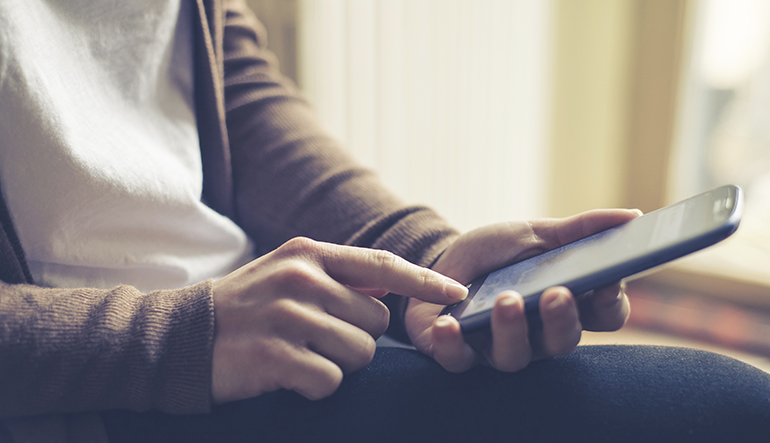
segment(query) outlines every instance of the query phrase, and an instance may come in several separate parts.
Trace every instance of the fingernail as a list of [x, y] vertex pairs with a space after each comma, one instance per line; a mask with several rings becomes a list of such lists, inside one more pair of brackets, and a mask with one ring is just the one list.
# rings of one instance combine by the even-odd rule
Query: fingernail
[[512, 295], [502, 296], [499, 302], [500, 305], [506, 307], [512, 306], [516, 304], [517, 300], [515, 296]]
[[633, 209], [632, 211], [636, 212], [639, 216], [640, 216], [644, 215], [643, 211], [642, 211], [639, 209]]
[[451, 321], [448, 317], [448, 315], [445, 315], [438, 317], [435, 321], [434, 325], [439, 328], [445, 328], [451, 326]]
[[[517, 294], [518, 295], [509, 295], [501, 297], [498, 303], [502, 314], [505, 318], [510, 319], [517, 319], [520, 315], [520, 310], [518, 306], [521, 296]], [[523, 299], [522, 304], [523, 306]]]
[[550, 311], [557, 310], [561, 308], [566, 302], [567, 296], [564, 292], [560, 291], [556, 295], [551, 301], [546, 304], [545, 308]]
[[455, 300], [463, 300], [467, 297], [468, 293], [468, 289], [464, 286], [450, 279], [446, 279], [444, 286], [444, 292], [450, 299]]

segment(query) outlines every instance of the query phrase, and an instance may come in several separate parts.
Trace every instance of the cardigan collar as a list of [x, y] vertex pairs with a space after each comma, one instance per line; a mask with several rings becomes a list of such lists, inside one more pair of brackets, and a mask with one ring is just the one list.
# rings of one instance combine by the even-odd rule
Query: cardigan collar
[[224, 14], [221, 2], [212, 0], [196, 0], [195, 65], [195, 105], [203, 168], [203, 200], [211, 208], [223, 215], [233, 219], [234, 213], [234, 200], [232, 176], [232, 170], [226, 124], [225, 120], [224, 89], [223, 40]]

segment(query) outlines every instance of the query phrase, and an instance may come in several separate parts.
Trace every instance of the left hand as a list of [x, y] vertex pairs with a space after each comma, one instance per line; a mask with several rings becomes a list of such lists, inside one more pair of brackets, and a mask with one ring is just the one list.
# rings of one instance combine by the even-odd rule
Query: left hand
[[[540, 314], [543, 321], [543, 347], [534, 355], [529, 343], [522, 296], [512, 291], [505, 291], [497, 296], [491, 317], [492, 343], [486, 355], [480, 355], [464, 341], [457, 320], [450, 316], [438, 316], [444, 306], [413, 299], [409, 301], [405, 319], [407, 331], [413, 344], [421, 351], [431, 356], [449, 372], [462, 372], [485, 360], [492, 366], [502, 371], [516, 371], [525, 367], [533, 360], [569, 353], [575, 348], [580, 340], [582, 330], [605, 331], [616, 330], [623, 326], [630, 312], [629, 302], [620, 284], [616, 283], [575, 297], [564, 287], [549, 288], [542, 295], [540, 301]], [[495, 270], [595, 233], [637, 217], [642, 213], [637, 210], [612, 209], [591, 211], [561, 219], [544, 219], [496, 224], [474, 230], [462, 235], [449, 247], [435, 264], [432, 269], [465, 284], [479, 275]]]

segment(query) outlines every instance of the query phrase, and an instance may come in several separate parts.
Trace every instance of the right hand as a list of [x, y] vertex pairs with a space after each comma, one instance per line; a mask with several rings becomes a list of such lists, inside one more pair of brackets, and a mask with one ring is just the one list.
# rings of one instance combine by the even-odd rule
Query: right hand
[[213, 292], [215, 319], [215, 332], [212, 369], [212, 396], [216, 403], [238, 400], [279, 389], [293, 390], [310, 399], [318, 399], [329, 395], [337, 389], [344, 374], [364, 367], [372, 360], [376, 346], [375, 341], [388, 327], [389, 313], [385, 305], [376, 298], [391, 292], [442, 305], [454, 303], [467, 296], [467, 289], [455, 281], [433, 271], [412, 264], [386, 251], [322, 243], [304, 238], [294, 238], [270, 253], [251, 262], [214, 283]]

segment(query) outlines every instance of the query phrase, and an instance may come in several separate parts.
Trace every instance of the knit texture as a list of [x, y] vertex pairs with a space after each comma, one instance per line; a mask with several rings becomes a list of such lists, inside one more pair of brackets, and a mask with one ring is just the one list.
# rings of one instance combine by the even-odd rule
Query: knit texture
[[[306, 102], [296, 94], [294, 87], [278, 73], [274, 56], [267, 51], [264, 30], [242, 1], [197, 0], [195, 10], [195, 103], [204, 173], [203, 200], [212, 208], [236, 221], [265, 253], [293, 237], [300, 235], [323, 241], [386, 249], [420, 265], [430, 265], [457, 233], [429, 208], [406, 206], [382, 187], [374, 173], [358, 166], [317, 124]], [[106, 441], [106, 434], [94, 411], [117, 409], [140, 411], [154, 409], [176, 415], [210, 411], [211, 360], [214, 329], [212, 286], [210, 281], [178, 290], [144, 293], [125, 285], [108, 290], [42, 288], [32, 284], [13, 224], [18, 223], [0, 199], [0, 216], [4, 215], [0, 237], [0, 307], [0, 417], [16, 441]], [[392, 330], [403, 331], [402, 318], [394, 314]], [[395, 307], [401, 298], [391, 295], [387, 301]]]

